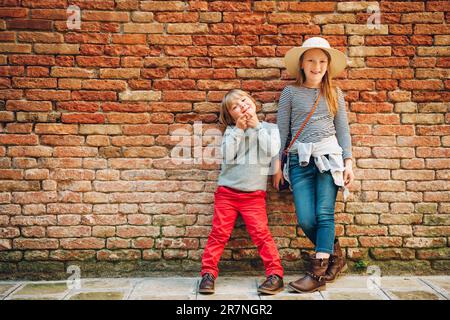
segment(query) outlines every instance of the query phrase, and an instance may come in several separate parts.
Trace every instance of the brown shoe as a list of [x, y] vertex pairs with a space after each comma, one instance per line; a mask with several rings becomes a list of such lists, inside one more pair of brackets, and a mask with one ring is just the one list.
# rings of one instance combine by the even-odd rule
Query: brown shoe
[[203, 276], [201, 281], [199, 285], [199, 288], [198, 292], [202, 294], [213, 294], [215, 290], [214, 287], [214, 285], [215, 279], [213, 275], [209, 273], [205, 273]]
[[326, 289], [326, 282], [324, 277], [328, 267], [328, 263], [329, 259], [319, 259], [311, 257], [310, 261], [311, 263], [310, 270], [307, 271], [305, 276], [293, 282], [290, 282], [288, 287], [292, 290], [297, 292], [304, 293], [308, 293], [317, 291], [321, 291]]
[[347, 266], [345, 256], [343, 254], [337, 238], [334, 243], [334, 254], [330, 255], [328, 268], [324, 277], [325, 277], [326, 282], [334, 282], [334, 280], [338, 277], [341, 272], [345, 272], [347, 270]]
[[274, 275], [269, 275], [266, 279], [258, 288], [258, 292], [272, 295], [276, 294], [280, 292], [284, 289], [284, 285], [283, 280], [280, 276], [273, 274]]

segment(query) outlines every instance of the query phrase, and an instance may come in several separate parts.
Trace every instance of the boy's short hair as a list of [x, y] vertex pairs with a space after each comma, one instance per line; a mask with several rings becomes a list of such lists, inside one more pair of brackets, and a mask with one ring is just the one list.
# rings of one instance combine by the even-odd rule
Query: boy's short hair
[[229, 108], [234, 100], [239, 97], [242, 96], [246, 96], [250, 98], [256, 106], [257, 105], [256, 101], [251, 95], [244, 91], [239, 89], [232, 89], [223, 97], [220, 108], [220, 114], [219, 119], [220, 123], [224, 124], [225, 125], [232, 125], [236, 123], [229, 112]]

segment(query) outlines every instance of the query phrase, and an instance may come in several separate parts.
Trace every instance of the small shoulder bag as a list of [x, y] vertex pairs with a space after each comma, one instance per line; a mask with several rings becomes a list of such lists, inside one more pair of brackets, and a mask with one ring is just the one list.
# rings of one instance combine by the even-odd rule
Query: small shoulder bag
[[[320, 95], [320, 91], [319, 94], [312, 109], [292, 140], [288, 139], [287, 140], [285, 147], [282, 154], [281, 161], [281, 171], [284, 172], [284, 169], [287, 163], [287, 159], [289, 151], [294, 143], [297, 139], [303, 130], [310, 119], [316, 108], [320, 99], [321, 93]], [[289, 182], [284, 179], [284, 183], [280, 182], [279, 187], [279, 191], [282, 191], [289, 188]], [[290, 133], [290, 129], [289, 127], [289, 131]]]

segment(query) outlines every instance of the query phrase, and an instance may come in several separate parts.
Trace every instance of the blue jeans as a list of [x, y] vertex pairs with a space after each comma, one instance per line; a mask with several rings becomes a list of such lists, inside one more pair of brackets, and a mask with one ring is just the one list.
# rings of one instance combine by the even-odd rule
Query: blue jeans
[[298, 154], [291, 154], [289, 160], [289, 173], [298, 223], [306, 235], [315, 245], [315, 251], [332, 254], [335, 234], [335, 226], [334, 215], [335, 205], [338, 188], [334, 182], [330, 171], [320, 173], [316, 166], [312, 157], [306, 166], [299, 166]]

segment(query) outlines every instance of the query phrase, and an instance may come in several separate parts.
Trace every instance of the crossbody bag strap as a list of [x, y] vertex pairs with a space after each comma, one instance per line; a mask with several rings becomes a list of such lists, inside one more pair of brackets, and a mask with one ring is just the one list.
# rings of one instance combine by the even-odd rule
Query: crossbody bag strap
[[320, 99], [321, 94], [319, 93], [314, 105], [307, 117], [297, 132], [294, 138], [293, 138], [288, 146], [283, 152], [287, 155], [290, 149], [295, 141], [299, 136], [310, 119], [316, 108]]

